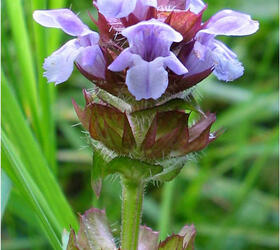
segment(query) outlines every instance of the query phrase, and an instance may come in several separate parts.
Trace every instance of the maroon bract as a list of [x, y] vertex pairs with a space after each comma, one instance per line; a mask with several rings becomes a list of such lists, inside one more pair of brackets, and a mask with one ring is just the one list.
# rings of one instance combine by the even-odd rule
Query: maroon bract
[[[211, 125], [216, 121], [216, 116], [210, 113], [201, 115], [201, 119], [189, 127], [189, 113], [179, 108], [183, 106], [184, 102], [177, 106], [170, 102], [161, 106], [158, 110], [140, 110], [133, 112], [123, 112], [103, 101], [95, 102], [90, 93], [84, 91], [85, 103], [84, 109], [82, 109], [73, 101], [74, 108], [84, 128], [89, 131], [91, 138], [102, 143], [109, 149], [119, 154], [128, 156], [132, 158], [150, 162], [176, 157], [183, 156], [189, 153], [201, 150], [217, 137], [210, 132]], [[172, 109], [169, 111], [161, 111], [165, 109]], [[145, 120], [150, 122], [145, 125]]]

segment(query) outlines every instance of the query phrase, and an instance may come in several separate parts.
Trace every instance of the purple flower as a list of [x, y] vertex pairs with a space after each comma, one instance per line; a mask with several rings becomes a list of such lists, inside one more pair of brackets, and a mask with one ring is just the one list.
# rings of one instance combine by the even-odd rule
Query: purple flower
[[199, 13], [206, 5], [200, 0], [141, 0], [97, 0], [97, 5], [100, 12], [101, 13], [108, 18], [119, 18], [128, 17], [132, 13], [140, 20], [144, 20], [149, 7], [157, 8], [158, 6], [162, 9], [168, 9], [168, 10], [172, 9], [189, 10], [195, 13]]
[[180, 10], [189, 10], [194, 13], [197, 14], [201, 12], [205, 7], [205, 5], [203, 1], [201, 0], [158, 0], [158, 4], [160, 9], [170, 11], [175, 10], [173, 9]]
[[255, 33], [259, 27], [259, 23], [251, 19], [249, 15], [230, 10], [222, 10], [213, 16], [209, 21], [205, 23], [204, 28], [199, 31], [195, 37], [196, 41], [192, 51], [183, 64], [188, 68], [189, 72], [186, 76], [195, 74], [214, 66], [214, 73], [219, 80], [228, 81], [232, 81], [243, 75], [244, 68], [237, 58], [237, 55], [232, 51], [223, 43], [215, 39], [216, 35], [237, 36], [243, 36]]
[[144, 17], [149, 7], [151, 6], [156, 8], [157, 6], [157, 0], [97, 0], [97, 5], [100, 13], [101, 13], [108, 18], [119, 18], [128, 17], [132, 12], [138, 19], [142, 20]]
[[34, 11], [33, 16], [34, 20], [45, 27], [60, 28], [66, 33], [72, 36], [77, 36], [77, 38], [69, 41], [47, 58], [46, 58], [43, 66], [45, 70], [44, 75], [48, 80], [50, 82], [54, 82], [57, 84], [64, 82], [69, 78], [73, 70], [74, 62], [76, 62], [82, 69], [98, 78], [105, 79], [105, 74], [106, 64], [101, 50], [98, 44], [99, 40], [99, 36], [98, 33], [91, 31], [70, 9], [58, 9], [54, 10], [40, 10]]
[[147, 99], [151, 98], [158, 99], [165, 91], [168, 85], [168, 73], [166, 69], [167, 67], [178, 75], [186, 74], [188, 71], [184, 66], [170, 50], [171, 44], [174, 42], [179, 42], [183, 39], [181, 35], [168, 25], [153, 19], [150, 20], [138, 23], [123, 30], [121, 34], [127, 38], [130, 46], [119, 55], [109, 67], [109, 70], [117, 72], [129, 68], [126, 75], [126, 83], [131, 94], [135, 96], [136, 100]]

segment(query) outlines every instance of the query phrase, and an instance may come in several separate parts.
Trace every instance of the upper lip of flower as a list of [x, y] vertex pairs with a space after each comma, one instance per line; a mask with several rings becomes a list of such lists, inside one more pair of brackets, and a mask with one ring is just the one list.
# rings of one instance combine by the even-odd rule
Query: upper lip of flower
[[131, 53], [140, 55], [145, 61], [152, 61], [160, 56], [165, 57], [170, 55], [170, 47], [173, 42], [179, 42], [183, 40], [182, 35], [167, 25], [152, 18], [151, 20], [138, 23], [138, 24], [131, 26], [123, 30], [121, 34], [127, 38], [130, 45], [130, 51]]
[[70, 76], [73, 70], [74, 61], [78, 62], [87, 71], [98, 77], [103, 78], [105, 77], [105, 60], [98, 44], [99, 40], [99, 34], [90, 30], [70, 9], [58, 9], [56, 10], [40, 10], [34, 11], [33, 16], [34, 20], [43, 26], [62, 29], [66, 33], [72, 36], [77, 36], [77, 38], [69, 41], [45, 60], [44, 65], [45, 72], [44, 75], [48, 80], [50, 82], [54, 82], [58, 84], [67, 80]]

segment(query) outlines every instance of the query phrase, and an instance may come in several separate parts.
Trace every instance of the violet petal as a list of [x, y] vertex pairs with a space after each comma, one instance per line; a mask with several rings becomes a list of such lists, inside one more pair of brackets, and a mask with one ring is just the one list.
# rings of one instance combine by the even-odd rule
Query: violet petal
[[241, 63], [237, 60], [237, 56], [229, 49], [222, 43], [219, 41], [215, 40], [214, 42], [215, 48], [212, 52], [212, 58], [215, 64], [215, 69], [213, 73], [219, 80], [228, 81], [232, 81], [242, 76], [244, 71], [244, 68]]
[[78, 56], [76, 61], [82, 69], [86, 71], [88, 73], [102, 79], [105, 79], [105, 75], [106, 63], [102, 52], [99, 46], [97, 45], [93, 45], [95, 46], [91, 46], [84, 48]]
[[140, 20], [144, 20], [147, 14], [147, 12], [149, 9], [149, 7], [152, 7], [157, 8], [157, 0], [138, 0], [136, 4], [136, 6], [133, 12], [134, 15]]
[[109, 65], [108, 69], [112, 71], [117, 72], [121, 71], [132, 65], [132, 55], [129, 50], [130, 49], [126, 49], [112, 62], [113, 63]]
[[180, 75], [188, 73], [188, 72], [187, 68], [183, 65], [175, 55], [171, 52], [169, 57], [164, 58], [164, 65], [173, 71], [175, 74]]
[[250, 35], [256, 32], [259, 28], [259, 22], [251, 19], [250, 15], [231, 10], [223, 10], [212, 16], [206, 26], [206, 29], [201, 30], [200, 32], [216, 35], [237, 36], [241, 36]]
[[147, 62], [137, 55], [133, 55], [134, 66], [130, 68], [127, 72], [126, 83], [131, 94], [135, 96], [136, 100], [147, 99], [151, 98], [158, 99], [165, 91], [168, 85], [168, 74], [164, 67], [164, 58], [160, 57], [151, 62]]
[[68, 9], [56, 9], [52, 10], [38, 10], [34, 11], [33, 16], [34, 20], [41, 25], [46, 27], [59, 28], [63, 30], [66, 33], [72, 36], [82, 36], [92, 32], [78, 17], [78, 16]]
[[131, 12], [132, 13], [135, 8], [137, 0], [97, 0], [97, 5], [99, 9], [100, 13], [109, 18], [120, 18], [128, 16]]
[[184, 9], [189, 10], [192, 12], [196, 14], [200, 13], [205, 7], [205, 3], [201, 0], [187, 0], [186, 3], [186, 8]]
[[74, 64], [74, 62], [77, 57], [82, 49], [78, 44], [77, 39], [73, 39], [64, 44], [63, 46], [48, 57], [45, 60], [43, 67], [45, 70], [44, 75], [48, 80], [48, 82], [55, 82], [55, 84], [58, 84], [66, 81], [70, 76], [73, 70]]

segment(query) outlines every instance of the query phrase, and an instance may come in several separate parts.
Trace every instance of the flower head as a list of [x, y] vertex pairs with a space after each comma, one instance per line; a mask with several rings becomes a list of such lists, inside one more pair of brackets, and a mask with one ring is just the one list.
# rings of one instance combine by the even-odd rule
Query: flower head
[[[243, 36], [252, 34], [258, 30], [259, 24], [246, 14], [230, 10], [222, 10], [205, 22], [202, 22], [202, 16], [207, 7], [202, 0], [98, 0], [93, 2], [98, 10], [98, 21], [90, 16], [99, 29], [99, 34], [91, 30], [69, 9], [34, 11], [34, 19], [43, 26], [62, 29], [66, 34], [77, 37], [68, 42], [46, 59], [44, 64], [45, 74], [49, 81], [60, 83], [66, 81], [72, 73], [74, 63], [84, 76], [95, 84], [94, 98], [85, 90], [86, 107], [82, 109], [74, 102], [76, 112], [82, 124], [89, 133], [93, 147], [97, 148], [96, 143], [111, 154], [103, 162], [110, 162], [116, 157], [124, 157], [134, 160], [146, 162], [150, 166], [159, 166], [164, 171], [155, 178], [173, 178], [183, 166], [180, 160], [190, 153], [202, 150], [217, 137], [217, 133], [211, 133], [210, 129], [216, 118], [214, 113], [204, 113], [192, 103], [192, 95], [191, 88], [208, 76], [213, 72], [220, 80], [231, 81], [241, 76], [244, 70], [243, 66], [237, 59], [237, 55], [224, 44], [215, 38], [220, 35], [233, 36]], [[200, 119], [191, 126], [189, 121], [190, 111], [200, 113]], [[172, 165], [180, 168], [168, 170], [170, 165], [168, 161], [174, 159], [178, 162]]]
[[243, 75], [244, 69], [242, 65], [237, 59], [237, 55], [215, 37], [220, 35], [233, 36], [242, 36], [252, 34], [258, 30], [259, 25], [257, 21], [252, 20], [249, 15], [230, 10], [223, 10], [217, 13], [206, 22], [202, 23], [202, 16], [206, 8], [202, 0], [134, 0], [126, 1], [98, 0], [93, 2], [97, 6], [99, 13], [99, 19], [95, 22], [99, 28], [100, 38], [97, 33], [90, 30], [72, 11], [65, 9], [41, 11], [34, 11], [34, 19], [43, 26], [61, 28], [67, 34], [78, 37], [71, 40], [47, 58], [44, 64], [45, 74], [49, 81], [60, 83], [68, 79], [73, 69], [74, 62], [83, 75], [95, 83], [98, 87], [127, 100], [132, 98], [137, 101], [144, 100], [162, 100], [192, 87], [213, 72], [220, 80], [231, 81]]

